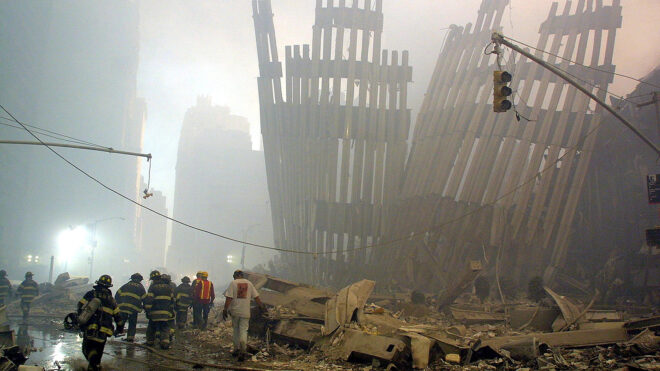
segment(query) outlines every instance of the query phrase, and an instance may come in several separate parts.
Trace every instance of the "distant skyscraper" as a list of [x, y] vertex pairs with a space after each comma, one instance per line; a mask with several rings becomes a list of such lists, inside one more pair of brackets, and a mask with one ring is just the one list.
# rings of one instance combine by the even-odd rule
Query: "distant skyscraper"
[[[272, 235], [263, 152], [253, 151], [249, 134], [249, 123], [245, 118], [230, 114], [229, 108], [212, 105], [209, 97], [198, 97], [197, 105], [187, 110], [182, 127], [177, 158], [175, 192], [173, 212], [173, 218], [239, 239], [247, 235], [247, 240], [272, 245]], [[172, 242], [168, 252], [167, 267], [181, 273], [192, 274], [200, 269], [226, 275], [240, 264], [241, 245], [206, 234], [174, 223], [172, 227]], [[259, 259], [261, 252], [247, 247], [246, 268], [265, 261]]]
[[[114, 148], [140, 152], [146, 111], [144, 100], [136, 98], [136, 79], [138, 64], [138, 2], [127, 0], [92, 2], [84, 0], [54, 1], [21, 0], [0, 2], [0, 102], [24, 122]], [[54, 255], [56, 259], [56, 273], [66, 265], [72, 274], [87, 274], [89, 250], [57, 245], [57, 236], [63, 229], [93, 223], [102, 219], [114, 218], [97, 225], [98, 246], [95, 252], [94, 270], [112, 273], [124, 264], [125, 257], [135, 252], [136, 210], [135, 206], [102, 188], [42, 147], [0, 145], [0, 251], [0, 263], [14, 267], [9, 272], [13, 279], [29, 268], [37, 271], [37, 280], [46, 279], [48, 256]], [[144, 160], [133, 157], [59, 148], [59, 152], [106, 184], [133, 199], [138, 199], [139, 171]], [[3, 138], [33, 140], [28, 134], [19, 130], [2, 126], [0, 132]], [[42, 256], [41, 266], [31, 266], [23, 257], [28, 254]], [[42, 137], [49, 142], [55, 139]]]

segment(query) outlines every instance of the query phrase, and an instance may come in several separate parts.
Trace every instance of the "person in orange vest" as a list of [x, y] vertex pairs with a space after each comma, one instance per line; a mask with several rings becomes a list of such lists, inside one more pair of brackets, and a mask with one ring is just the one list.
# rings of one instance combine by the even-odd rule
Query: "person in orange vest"
[[215, 298], [213, 283], [208, 280], [208, 272], [201, 272], [201, 280], [194, 286], [193, 297], [193, 301], [196, 305], [193, 306], [193, 317], [197, 322], [195, 326], [204, 330], [207, 326], [209, 312]]

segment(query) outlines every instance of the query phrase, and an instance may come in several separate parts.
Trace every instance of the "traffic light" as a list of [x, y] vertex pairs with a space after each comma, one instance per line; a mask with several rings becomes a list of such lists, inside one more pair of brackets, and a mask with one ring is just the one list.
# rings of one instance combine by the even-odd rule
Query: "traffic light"
[[507, 85], [512, 79], [512, 75], [505, 71], [493, 71], [494, 92], [493, 99], [493, 112], [505, 112], [512, 107], [512, 103], [506, 98], [512, 94], [512, 89]]

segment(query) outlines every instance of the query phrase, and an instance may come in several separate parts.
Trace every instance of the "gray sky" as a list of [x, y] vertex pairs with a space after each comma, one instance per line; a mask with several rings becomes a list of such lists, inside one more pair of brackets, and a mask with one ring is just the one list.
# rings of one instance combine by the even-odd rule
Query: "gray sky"
[[[176, 156], [179, 132], [185, 111], [195, 104], [197, 95], [210, 95], [214, 103], [230, 107], [232, 113], [247, 117], [250, 123], [253, 142], [259, 142], [259, 111], [256, 79], [258, 72], [251, 5], [249, 0], [141, 0], [140, 13], [140, 65], [138, 75], [138, 94], [147, 100], [148, 117], [143, 150], [154, 154], [151, 186], [164, 191], [171, 211], [174, 184]], [[410, 63], [413, 67], [413, 83], [410, 88], [409, 107], [416, 113], [428, 84], [445, 33], [442, 29], [452, 24], [462, 25], [475, 20], [481, 0], [384, 0], [383, 49], [410, 50]], [[614, 59], [618, 72], [641, 78], [660, 63], [660, 0], [623, 0], [623, 27], [618, 31]], [[272, 0], [277, 39], [281, 61], [285, 45], [311, 43], [315, 2], [311, 0]], [[552, 2], [548, 0], [512, 0], [503, 20], [504, 33], [535, 46], [538, 36], [538, 26], [546, 17]], [[635, 82], [616, 77], [612, 91], [624, 95], [635, 87]]]

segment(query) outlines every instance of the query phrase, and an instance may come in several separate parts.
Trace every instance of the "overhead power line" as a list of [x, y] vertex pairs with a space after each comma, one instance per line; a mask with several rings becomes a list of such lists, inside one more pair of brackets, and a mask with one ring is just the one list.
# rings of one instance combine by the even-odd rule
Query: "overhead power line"
[[[80, 139], [63, 134], [57, 132], [42, 128], [32, 125], [23, 123], [26, 127], [30, 127], [42, 132], [39, 134], [56, 139], [59, 139], [64, 141], [76, 143], [93, 146], [101, 148], [112, 148], [107, 146], [103, 146], [95, 143]], [[22, 127], [0, 122], [0, 125], [3, 125], [23, 130], [25, 129]], [[1, 119], [11, 122], [16, 122], [15, 120], [2, 116], [0, 116], [0, 120]]]
[[658, 85], [627, 75], [619, 73], [609, 71], [605, 70], [595, 67], [583, 64], [572, 60], [558, 55], [535, 47], [521, 41], [512, 38], [507, 36], [501, 36], [504, 38], [528, 47], [546, 54], [550, 55], [577, 65], [597, 71], [626, 78], [660, 89], [660, 85]]

